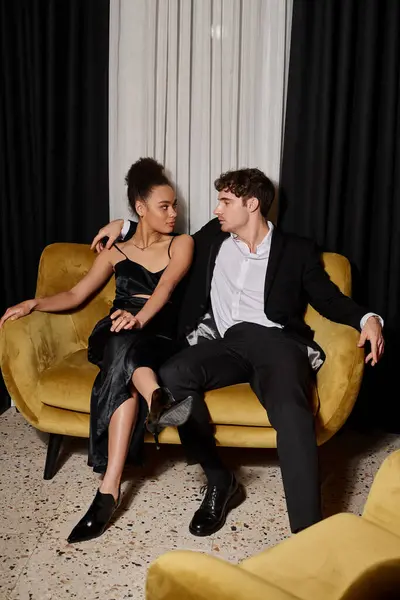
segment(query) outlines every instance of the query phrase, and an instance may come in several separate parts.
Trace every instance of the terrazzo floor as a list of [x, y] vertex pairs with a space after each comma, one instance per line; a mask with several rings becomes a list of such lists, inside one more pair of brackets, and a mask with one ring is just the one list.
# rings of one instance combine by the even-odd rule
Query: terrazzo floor
[[[202, 551], [236, 562], [277, 543], [289, 535], [288, 523], [276, 451], [221, 449], [224, 460], [235, 468], [238, 477], [247, 487], [247, 501], [230, 514], [225, 528], [210, 538], [194, 538], [188, 531], [188, 524], [201, 499], [200, 487], [205, 483], [200, 467], [186, 465], [181, 447], [163, 446], [160, 452], [148, 444], [146, 468], [127, 471], [123, 487], [123, 502], [113, 526], [99, 539], [71, 546], [65, 540], [74, 525], [90, 504], [98, 484], [98, 477], [86, 466], [87, 440], [68, 439], [60, 459], [60, 469], [52, 481], [43, 481], [43, 472], [47, 437], [31, 427], [13, 407], [0, 417], [0, 600], [108, 600], [143, 599], [147, 568], [155, 558], [166, 551], [177, 548]], [[325, 515], [346, 511], [360, 514], [375, 474], [385, 457], [400, 446], [400, 436], [385, 434], [364, 434], [345, 429], [320, 449]]]

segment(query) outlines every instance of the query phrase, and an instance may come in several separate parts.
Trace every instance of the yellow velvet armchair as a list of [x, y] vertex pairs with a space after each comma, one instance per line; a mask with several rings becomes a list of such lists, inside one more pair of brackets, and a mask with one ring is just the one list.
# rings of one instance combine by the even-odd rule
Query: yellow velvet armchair
[[[0, 333], [0, 363], [5, 383], [9, 393], [21, 414], [35, 427], [50, 434], [45, 470], [45, 479], [53, 477], [63, 435], [88, 437], [90, 397], [92, 385], [98, 369], [87, 361], [87, 342], [95, 323], [108, 313], [113, 300], [115, 288], [113, 277], [103, 289], [82, 307], [69, 313], [55, 314], [36, 312], [15, 322], [7, 321]], [[342, 426], [351, 412], [359, 390], [364, 366], [363, 351], [357, 347], [358, 333], [350, 327], [333, 323], [324, 318], [309, 306], [305, 318], [315, 332], [315, 339], [325, 351], [327, 359], [317, 375], [317, 382], [312, 399], [316, 422], [318, 444], [324, 443]], [[276, 447], [276, 433], [270, 425], [267, 415], [247, 383], [209, 392], [206, 399], [212, 420], [215, 425], [217, 442], [222, 446], [253, 447]], [[36, 296], [45, 296], [69, 289], [79, 281], [92, 265], [95, 256], [87, 245], [60, 243], [47, 246], [42, 253], [39, 267]], [[351, 273], [349, 261], [341, 255], [326, 252], [323, 257], [325, 267], [331, 278], [345, 294], [351, 295]], [[176, 429], [168, 428], [160, 436], [161, 443], [180, 443]]]
[[150, 565], [147, 578], [146, 600], [396, 600], [400, 598], [400, 450], [386, 458], [375, 477], [362, 517], [344, 513], [333, 516], [263, 552], [236, 565], [208, 555], [189, 551], [172, 551], [161, 556]]

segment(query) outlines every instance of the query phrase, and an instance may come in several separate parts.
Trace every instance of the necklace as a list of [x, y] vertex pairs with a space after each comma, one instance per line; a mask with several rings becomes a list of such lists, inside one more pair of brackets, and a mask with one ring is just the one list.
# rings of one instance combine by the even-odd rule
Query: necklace
[[138, 249], [143, 252], [144, 250], [148, 248], [155, 243], [159, 241], [160, 241], [161, 237], [161, 234], [159, 237], [149, 244], [147, 246], [141, 247], [135, 244], [132, 237], [131, 242], [137, 249]]

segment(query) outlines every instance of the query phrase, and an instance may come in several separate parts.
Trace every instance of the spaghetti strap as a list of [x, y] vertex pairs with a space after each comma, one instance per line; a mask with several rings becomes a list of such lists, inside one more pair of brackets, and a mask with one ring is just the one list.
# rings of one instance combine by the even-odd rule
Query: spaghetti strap
[[176, 236], [172, 236], [171, 242], [170, 243], [168, 247], [168, 257], [171, 258], [170, 251], [170, 250], [172, 243], [174, 240]]
[[129, 260], [126, 254], [114, 243], [113, 242], [113, 246], [122, 254]]

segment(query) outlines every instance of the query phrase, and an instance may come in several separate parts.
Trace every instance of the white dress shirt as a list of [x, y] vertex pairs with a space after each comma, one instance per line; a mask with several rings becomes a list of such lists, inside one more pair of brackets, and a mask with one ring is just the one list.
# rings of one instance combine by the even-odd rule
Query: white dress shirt
[[282, 325], [269, 320], [264, 311], [264, 295], [265, 281], [271, 246], [274, 225], [268, 221], [269, 231], [263, 240], [257, 247], [255, 253], [250, 252], [248, 246], [232, 233], [222, 244], [216, 260], [211, 286], [211, 304], [216, 325], [221, 336], [225, 334], [226, 330], [237, 323], [244, 322], [256, 323], [268, 327], [275, 327], [282, 328]]

